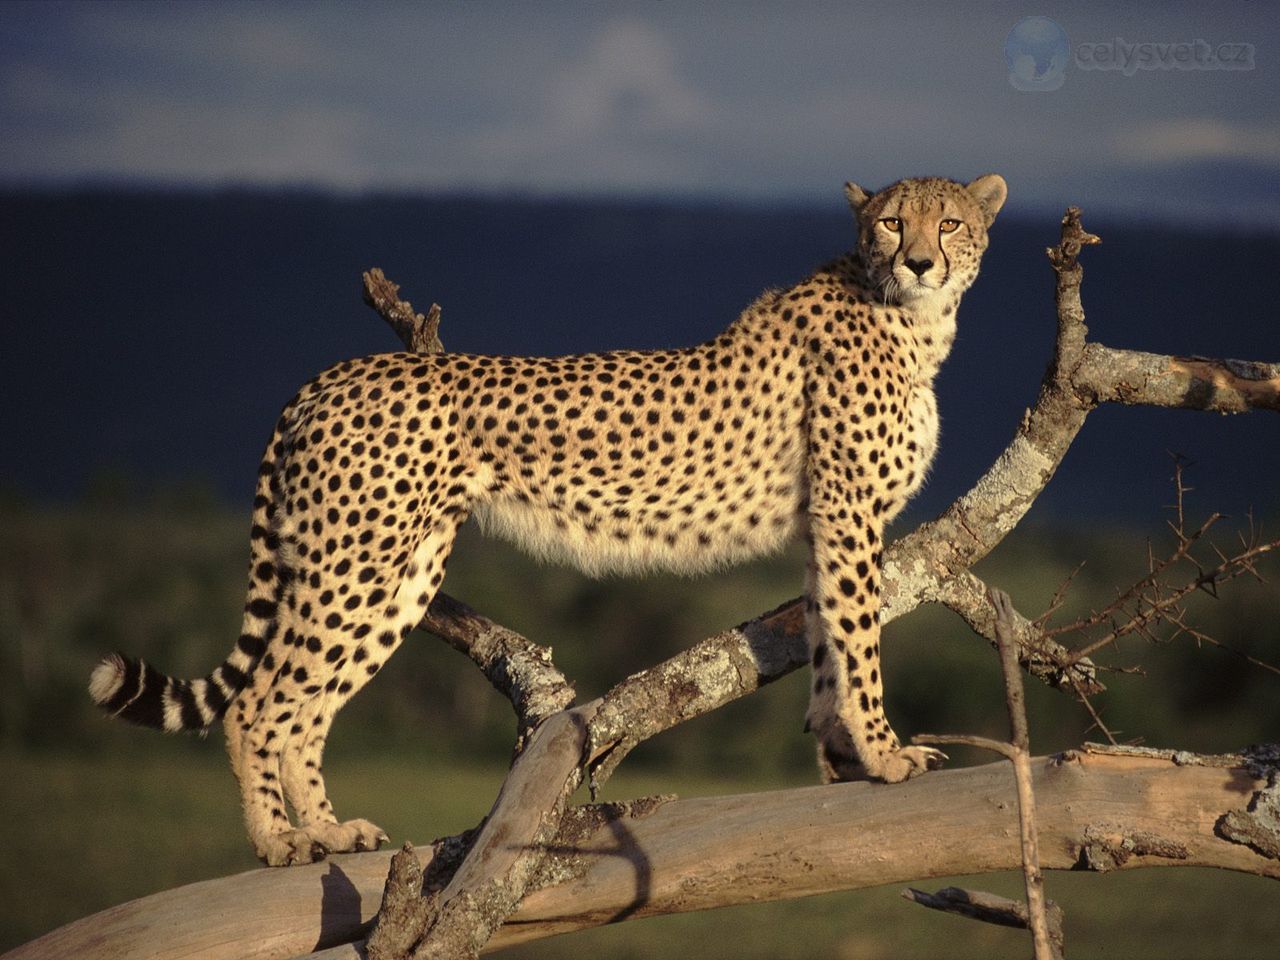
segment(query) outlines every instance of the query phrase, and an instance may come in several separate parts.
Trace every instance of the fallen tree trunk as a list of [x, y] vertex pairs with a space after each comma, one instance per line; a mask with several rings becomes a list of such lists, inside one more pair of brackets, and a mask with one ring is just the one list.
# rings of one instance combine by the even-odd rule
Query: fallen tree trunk
[[[1016, 869], [1021, 863], [1011, 768], [1001, 763], [942, 772], [895, 786], [851, 783], [748, 795], [574, 808], [548, 850], [548, 861], [515, 912], [486, 945], [485, 951], [625, 919], [954, 875]], [[6, 955], [5, 960], [87, 957], [140, 960], [323, 957], [329, 960], [362, 956], [355, 945], [378, 908], [391, 853], [344, 855], [285, 871], [264, 869], [178, 888], [112, 908], [61, 928]], [[1041, 862], [1046, 869], [1129, 869], [1152, 866], [1212, 866], [1280, 879], [1280, 861], [1219, 833], [1230, 814], [1240, 815], [1267, 788], [1266, 771], [1240, 757], [1206, 758], [1169, 752], [1105, 753], [1087, 749], [1034, 761]], [[422, 850], [424, 868], [432, 853]]]

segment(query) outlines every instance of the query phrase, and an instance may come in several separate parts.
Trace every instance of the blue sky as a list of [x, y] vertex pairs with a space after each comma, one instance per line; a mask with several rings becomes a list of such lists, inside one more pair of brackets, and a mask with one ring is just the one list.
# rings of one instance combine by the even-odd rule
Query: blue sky
[[[1280, 222], [1280, 23], [1268, 3], [849, 3], [651, 0], [629, 3], [540, 3], [461, 0], [421, 3], [10, 3], [0, 4], [0, 182], [14, 185], [101, 181], [309, 186], [331, 189], [717, 198], [769, 202], [840, 202], [840, 184], [848, 178], [875, 187], [902, 176], [928, 173], [967, 178], [993, 169], [1007, 175], [1016, 208], [1057, 211], [1070, 201], [1103, 212], [1272, 226]], [[1073, 56], [1056, 91], [1022, 93], [1011, 84], [1003, 46], [1011, 28], [1030, 15], [1050, 17], [1066, 32]], [[1118, 39], [1128, 43], [1190, 43], [1249, 55], [1251, 69], [1082, 70], [1075, 52]]]

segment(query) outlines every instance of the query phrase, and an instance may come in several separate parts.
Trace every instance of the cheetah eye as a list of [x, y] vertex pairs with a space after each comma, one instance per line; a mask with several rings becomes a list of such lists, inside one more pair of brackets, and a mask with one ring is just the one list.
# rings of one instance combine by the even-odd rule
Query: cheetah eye
[[898, 233], [901, 229], [901, 222], [899, 218], [893, 217], [880, 219], [879, 223], [885, 227], [889, 231], [893, 233]]
[[940, 221], [939, 228], [941, 233], [951, 233], [958, 229], [961, 224], [959, 220], [947, 218]]

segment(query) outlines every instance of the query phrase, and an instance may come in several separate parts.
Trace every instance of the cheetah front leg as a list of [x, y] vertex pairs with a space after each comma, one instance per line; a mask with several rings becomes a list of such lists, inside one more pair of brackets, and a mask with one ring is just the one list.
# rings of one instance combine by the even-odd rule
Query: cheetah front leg
[[894, 784], [940, 766], [946, 755], [929, 747], [902, 746], [885, 716], [879, 650], [881, 527], [861, 502], [857, 489], [837, 482], [811, 478], [810, 531], [812, 552], [809, 566], [807, 612], [813, 683], [806, 727], [818, 737], [818, 760], [824, 782], [872, 778]]

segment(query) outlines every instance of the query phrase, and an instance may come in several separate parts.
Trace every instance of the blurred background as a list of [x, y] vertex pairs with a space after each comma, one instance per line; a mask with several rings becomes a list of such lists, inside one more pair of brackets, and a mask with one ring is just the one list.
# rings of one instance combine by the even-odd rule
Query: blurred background
[[[1068, 203], [1105, 242], [1085, 252], [1084, 302], [1094, 340], [1159, 353], [1280, 360], [1273, 290], [1280, 253], [1280, 24], [1264, 4], [658, 2], [612, 3], [10, 3], [0, 4], [0, 756], [2, 949], [84, 914], [156, 890], [254, 866], [220, 747], [196, 738], [166, 738], [102, 721], [82, 691], [96, 657], [119, 647], [180, 675], [201, 675], [224, 657], [239, 629], [253, 471], [277, 411], [303, 381], [336, 360], [399, 346], [360, 298], [360, 271], [379, 265], [419, 309], [440, 302], [446, 348], [494, 354], [687, 345], [716, 334], [765, 287], [789, 284], [855, 241], [842, 182], [877, 188], [904, 176], [1004, 174], [1011, 190], [939, 386], [944, 442], [929, 484], [898, 525], [909, 530], [966, 491], [1004, 447], [1036, 391], [1053, 343], [1053, 275], [1044, 257]], [[1280, 525], [1280, 425], [1274, 416], [1110, 408], [1094, 412], [1046, 494], [978, 571], [1034, 617], [1078, 567], [1058, 623], [1100, 606], [1146, 571], [1148, 552], [1172, 549], [1173, 456], [1184, 462], [1188, 524], [1223, 512], [1211, 538], [1228, 552], [1251, 526], [1269, 540]], [[327, 773], [338, 812], [373, 818], [399, 840], [423, 841], [472, 826], [488, 808], [506, 767], [513, 724], [508, 708], [458, 655], [420, 634], [336, 724]], [[527, 561], [467, 530], [455, 553], [445, 590], [554, 649], [583, 697], [800, 592], [804, 566], [799, 551], [703, 580], [597, 581]], [[1193, 624], [1229, 650], [1166, 631], [1158, 644], [1132, 640], [1101, 659], [1143, 672], [1110, 674], [1095, 707], [1120, 739], [1218, 752], [1280, 736], [1280, 674], [1242, 659], [1280, 662], [1280, 593], [1247, 576], [1194, 603]], [[624, 925], [519, 951], [544, 958], [592, 948], [612, 956], [895, 957], [1022, 955], [1021, 935], [914, 910], [889, 889]], [[1081, 955], [1242, 956], [1280, 933], [1274, 886], [1252, 878], [1180, 870], [1047, 879]], [[609, 795], [726, 793], [813, 783], [812, 742], [801, 731], [807, 683], [799, 674], [642, 747], [609, 785]], [[1005, 732], [995, 655], [946, 612], [924, 609], [888, 627], [885, 649], [889, 712], [898, 731]], [[1101, 736], [1079, 704], [1039, 687], [1031, 690], [1033, 746], [1042, 753]], [[1003, 876], [973, 882], [1017, 896], [1019, 880]]]

